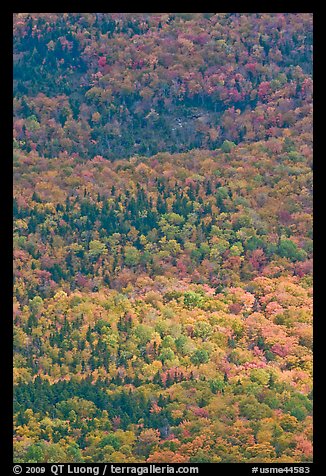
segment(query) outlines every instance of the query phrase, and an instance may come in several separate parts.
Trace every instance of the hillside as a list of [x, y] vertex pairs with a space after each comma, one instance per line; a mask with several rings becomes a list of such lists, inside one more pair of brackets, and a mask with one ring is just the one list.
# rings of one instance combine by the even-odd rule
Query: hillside
[[18, 14], [14, 17], [14, 379], [15, 462], [312, 462], [312, 19], [310, 14]]

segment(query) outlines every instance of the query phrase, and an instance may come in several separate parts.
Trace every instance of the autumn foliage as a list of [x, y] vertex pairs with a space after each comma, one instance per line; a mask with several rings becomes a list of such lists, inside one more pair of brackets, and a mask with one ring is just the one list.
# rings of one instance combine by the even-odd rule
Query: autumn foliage
[[306, 462], [312, 460], [312, 83], [312, 23], [311, 14], [163, 14], [46, 13], [14, 15], [14, 382], [15, 462]]

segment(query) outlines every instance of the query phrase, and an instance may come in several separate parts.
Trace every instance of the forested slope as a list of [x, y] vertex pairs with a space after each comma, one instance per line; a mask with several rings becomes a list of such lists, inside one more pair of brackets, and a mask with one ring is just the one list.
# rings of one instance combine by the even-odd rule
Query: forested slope
[[19, 14], [14, 25], [14, 58], [15, 126], [16, 140], [25, 151], [36, 150], [43, 156], [54, 157], [64, 150], [86, 158], [101, 155], [114, 160], [138, 154], [153, 155], [161, 151], [179, 152], [200, 147], [214, 149], [227, 140], [237, 142], [249, 142], [283, 136], [284, 130], [294, 127], [298, 121], [304, 124], [310, 112], [309, 107], [312, 89], [312, 23], [310, 14], [216, 14], [64, 14]]
[[27, 462], [146, 462], [300, 462], [312, 460], [312, 24], [311, 14], [50, 14], [16, 14], [14, 23], [14, 306], [15, 460]]

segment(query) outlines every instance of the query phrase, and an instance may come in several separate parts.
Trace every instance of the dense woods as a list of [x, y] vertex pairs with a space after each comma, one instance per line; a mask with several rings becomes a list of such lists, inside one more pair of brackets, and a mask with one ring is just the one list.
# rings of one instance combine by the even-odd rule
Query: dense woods
[[311, 14], [225, 14], [200, 13], [143, 14], [63, 13], [18, 14], [14, 18], [14, 382], [15, 462], [306, 462], [312, 460], [312, 35]]

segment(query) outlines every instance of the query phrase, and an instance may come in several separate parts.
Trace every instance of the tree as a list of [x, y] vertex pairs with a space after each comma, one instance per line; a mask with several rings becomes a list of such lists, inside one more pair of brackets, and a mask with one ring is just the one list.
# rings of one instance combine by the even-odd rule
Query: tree
[[198, 366], [201, 364], [207, 363], [209, 360], [209, 356], [208, 352], [204, 349], [197, 349], [191, 356], [191, 360], [194, 365]]
[[108, 249], [107, 251], [106, 245], [98, 240], [93, 240], [89, 242], [89, 247], [88, 256], [89, 256], [91, 260], [97, 260], [100, 256], [104, 256], [108, 254]]
[[140, 251], [136, 248], [133, 246], [126, 246], [124, 250], [124, 254], [125, 260], [126, 265], [131, 267], [136, 266], [140, 263], [141, 255]]
[[222, 145], [221, 148], [221, 150], [225, 153], [230, 153], [233, 148], [235, 147], [235, 143], [231, 141], [227, 140], [225, 140]]

